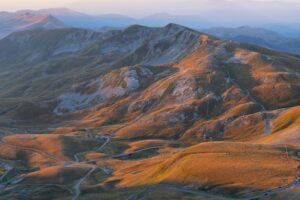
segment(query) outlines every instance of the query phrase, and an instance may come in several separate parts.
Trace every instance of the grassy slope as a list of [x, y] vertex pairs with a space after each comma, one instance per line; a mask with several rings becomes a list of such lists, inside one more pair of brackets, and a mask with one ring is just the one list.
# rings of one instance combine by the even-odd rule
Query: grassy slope
[[273, 126], [271, 135], [266, 136], [258, 140], [258, 143], [277, 144], [283, 144], [297, 146], [299, 147], [300, 137], [300, 107], [298, 106], [299, 107], [294, 107], [281, 112], [281, 114], [273, 120]]
[[207, 143], [193, 146], [178, 152], [166, 160], [154, 162], [155, 161], [139, 163], [130, 167], [126, 168], [125, 174], [121, 175], [122, 170], [118, 171], [123, 179], [118, 185], [123, 187], [138, 186], [160, 183], [169, 183], [183, 185], [193, 185], [202, 188], [215, 188], [222, 193], [227, 193], [226, 188], [231, 188], [229, 191], [248, 189], [251, 191], [265, 190], [285, 185], [294, 180], [296, 175], [297, 161], [293, 156], [286, 158], [286, 152], [275, 147], [270, 146], [258, 145], [243, 143], [233, 143], [220, 142], [216, 143]]

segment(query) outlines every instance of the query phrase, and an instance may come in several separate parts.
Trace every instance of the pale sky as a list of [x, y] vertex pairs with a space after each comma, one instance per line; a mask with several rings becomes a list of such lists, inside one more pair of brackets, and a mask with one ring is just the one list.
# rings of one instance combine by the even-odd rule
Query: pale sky
[[23, 9], [39, 9], [44, 8], [67, 7], [79, 11], [91, 14], [117, 13], [136, 17], [141, 17], [152, 14], [164, 12], [172, 14], [183, 15], [195, 15], [205, 12], [217, 14], [221, 15], [237, 10], [246, 15], [249, 13], [255, 15], [264, 15], [268, 17], [276, 18], [280, 19], [289, 17], [292, 18], [297, 12], [297, 16], [300, 9], [300, 0], [0, 0], [0, 11], [13, 11]]

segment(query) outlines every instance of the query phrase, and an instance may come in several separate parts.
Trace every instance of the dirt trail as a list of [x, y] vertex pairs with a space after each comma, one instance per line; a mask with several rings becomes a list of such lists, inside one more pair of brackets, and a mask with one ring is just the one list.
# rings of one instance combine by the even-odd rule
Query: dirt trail
[[[73, 187], [74, 194], [72, 198], [72, 200], [77, 200], [81, 193], [81, 191], [80, 187], [83, 182], [99, 167], [95, 166], [85, 175], [85, 176], [78, 180], [78, 181]], [[100, 137], [103, 137], [98, 139], [106, 138], [105, 139], [107, 140], [96, 150], [98, 151], [102, 150], [110, 141], [110, 137], [102, 136]], [[78, 164], [85, 164], [88, 162], [79, 162], [77, 161]], [[77, 156], [77, 154], [74, 155], [75, 160], [79, 160]], [[106, 169], [104, 169], [101, 168], [105, 173]], [[87, 152], [82, 152], [82, 154], [85, 153]]]
[[78, 181], [74, 186], [73, 188], [74, 194], [72, 198], [72, 200], [77, 200], [81, 193], [81, 191], [80, 187], [83, 181], [84, 182], [97, 168], [98, 167], [93, 167], [85, 176], [78, 180]]
[[[39, 154], [43, 156], [51, 159], [55, 161], [59, 165], [65, 165], [63, 166], [74, 164], [86, 164], [86, 162], [80, 162], [78, 156], [79, 155], [87, 152], [81, 152], [77, 154], [74, 155], [74, 158], [75, 162], [73, 161], [67, 161], [57, 157], [56, 156], [46, 152], [32, 148], [29, 148], [15, 145], [7, 143], [4, 138], [0, 138], [0, 144], [17, 149]], [[99, 167], [95, 166], [92, 169], [81, 178], [77, 181], [73, 187], [72, 194], [72, 200], [77, 200], [81, 193], [80, 185]], [[21, 182], [24, 178], [23, 176], [17, 176], [19, 177], [14, 177], [7, 181], [6, 180], [6, 184], [0, 185], [1, 190], [5, 188], [7, 184], [12, 185], [14, 185]], [[110, 141], [110, 137], [104, 136], [100, 136], [95, 138], [93, 138], [99, 141], [103, 141], [103, 139], [107, 140], [102, 144], [95, 150], [99, 151], [103, 149]], [[10, 171], [14, 169], [12, 166], [8, 166], [5, 162], [5, 166], [7, 166], [7, 168], [6, 172], [0, 178], [1, 181]], [[53, 184], [53, 186], [61, 187], [61, 185], [59, 185]], [[102, 169], [103, 171], [107, 171], [106, 169]]]
[[[103, 149], [110, 141], [110, 137], [104, 136], [99, 136], [101, 137], [92, 138], [98, 141], [102, 142], [104, 138], [105, 141], [101, 146], [96, 149], [96, 151], [99, 151]], [[86, 152], [81, 152], [77, 153], [73, 156], [74, 158], [75, 163], [81, 163], [79, 157], [79, 156], [88, 152], [92, 152], [90, 151], [84, 151]]]
[[2, 182], [10, 172], [11, 171], [15, 168], [14, 167], [0, 160], [1, 164], [6, 171], [5, 172], [0, 178], [0, 182]]
[[[300, 186], [300, 178], [298, 175], [295, 180], [287, 185], [273, 189], [267, 191], [255, 196], [246, 198], [231, 198], [222, 196], [203, 191], [196, 190], [185, 187], [174, 186], [170, 185], [158, 185], [150, 186], [131, 195], [127, 200], [135, 200], [142, 199], [146, 192], [156, 189], [171, 190], [179, 192], [187, 193], [200, 196], [202, 197], [206, 197], [214, 199], [227, 200], [258, 200], [290, 189], [297, 186]], [[91, 176], [93, 172], [97, 169], [102, 169], [105, 173], [106, 169], [99, 168], [99, 167], [95, 165], [91, 165], [94, 166], [82, 177], [78, 180], [76, 182], [72, 188], [72, 200], [77, 200], [80, 196], [81, 192], [81, 186], [84, 181]], [[20, 149], [40, 154], [56, 161], [60, 164], [65, 165], [66, 161], [60, 159], [51, 154], [35, 149], [29, 148], [8, 144], [2, 139], [0, 139], [0, 144], [6, 145], [11, 147]], [[140, 153], [146, 151], [155, 150], [161, 148], [158, 146], [154, 146], [156, 147], [151, 147], [137, 150], [129, 153], [120, 154], [112, 157], [113, 158], [126, 158], [131, 155]], [[106, 141], [97, 148], [97, 152], [101, 150], [109, 144], [112, 138], [105, 136], [101, 136], [95, 139], [103, 141], [105, 139]], [[23, 180], [22, 176], [13, 178], [6, 182], [12, 185], [17, 184]], [[13, 167], [7, 165], [7, 170], [5, 174], [0, 177], [3, 179], [9, 171], [13, 169]], [[93, 161], [82, 162], [76, 161], [68, 164], [87, 164]], [[61, 187], [59, 184], [55, 186]], [[76, 158], [77, 153], [74, 157]], [[85, 153], [84, 151], [80, 153]], [[270, 130], [270, 127], [267, 129]]]

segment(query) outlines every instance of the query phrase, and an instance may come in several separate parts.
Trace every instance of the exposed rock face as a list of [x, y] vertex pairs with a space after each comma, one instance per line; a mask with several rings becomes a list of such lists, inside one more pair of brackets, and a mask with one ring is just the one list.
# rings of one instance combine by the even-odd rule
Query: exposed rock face
[[138, 66], [134, 67], [128, 67], [113, 71], [93, 81], [76, 86], [75, 91], [71, 92], [61, 95], [58, 99], [59, 103], [53, 112], [57, 114], [62, 114], [65, 112], [74, 112], [85, 108], [89, 108], [101, 103], [107, 102], [113, 98], [123, 97], [121, 96], [127, 95], [141, 89], [143, 83], [147, 80], [154, 79], [154, 73], [149, 68], [142, 66]]

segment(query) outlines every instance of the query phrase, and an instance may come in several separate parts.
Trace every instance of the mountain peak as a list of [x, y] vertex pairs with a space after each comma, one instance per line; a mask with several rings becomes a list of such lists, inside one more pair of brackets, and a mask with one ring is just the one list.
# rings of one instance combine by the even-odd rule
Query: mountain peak
[[170, 23], [168, 24], [164, 27], [164, 28], [168, 30], [178, 31], [179, 30], [183, 30], [195, 32], [199, 32], [193, 29], [191, 29], [187, 27], [174, 23]]
[[45, 28], [49, 29], [58, 28], [63, 28], [67, 26], [62, 22], [53, 16], [51, 15], [46, 15], [44, 19], [44, 20], [41, 21], [45, 23], [46, 24], [42, 27]]
[[21, 10], [14, 13], [4, 13], [0, 15], [0, 20], [3, 25], [4, 23], [4, 27], [3, 31], [1, 28], [3, 27], [0, 27], [0, 38], [2, 38], [8, 35], [13, 32], [18, 31], [41, 28], [49, 29], [62, 28], [67, 26], [62, 22], [50, 14], [42, 13], [39, 14], [34, 11], [30, 10]]
[[182, 26], [174, 23], [170, 23], [165, 26], [167, 28], [185, 28]]
[[133, 25], [132, 25], [128, 27], [124, 30], [125, 32], [127, 31], [131, 32], [129, 31], [137, 31], [141, 30], [150, 29], [150, 27], [145, 26], [137, 24]]

